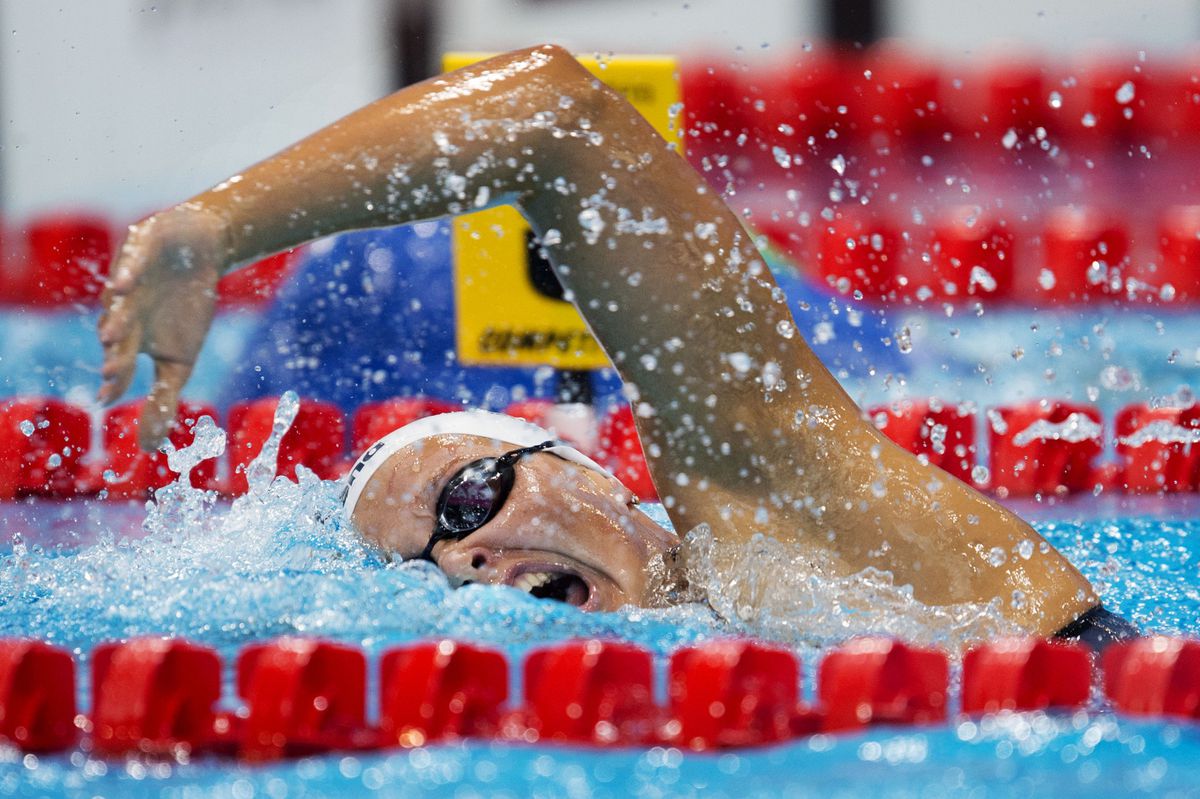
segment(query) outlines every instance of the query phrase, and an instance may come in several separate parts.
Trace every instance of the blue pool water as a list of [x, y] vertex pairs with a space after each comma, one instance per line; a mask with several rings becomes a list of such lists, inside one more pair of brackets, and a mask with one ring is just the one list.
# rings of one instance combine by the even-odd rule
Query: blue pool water
[[[388, 564], [338, 524], [318, 522], [336, 502], [333, 486], [302, 475], [301, 485], [278, 479], [269, 489], [230, 505], [174, 486], [148, 515], [141, 504], [33, 502], [0, 507], [2, 523], [13, 539], [0, 556], [0, 636], [31, 634], [74, 651], [86, 676], [88, 651], [98, 642], [146, 633], [180, 635], [216, 647], [230, 663], [240, 645], [271, 636], [298, 632], [353, 643], [373, 653], [411, 641], [441, 636], [479, 642], [504, 650], [514, 664], [533, 646], [581, 636], [614, 637], [639, 643], [664, 658], [677, 647], [734, 633], [779, 633], [804, 658], [806, 691], [811, 697], [814, 665], [843, 630], [833, 617], [798, 619], [793, 627], [730, 625], [700, 605], [590, 615], [510, 589], [475, 586], [453, 591], [439, 573], [421, 564]], [[759, 750], [703, 754], [660, 748], [601, 751], [557, 746], [531, 747], [478, 742], [369, 754], [335, 754], [261, 767], [202, 758], [188, 764], [97, 759], [80, 752], [39, 757], [0, 751], [0, 796], [265, 796], [378, 795], [395, 796], [1025, 796], [1031, 793], [1093, 796], [1200, 795], [1200, 725], [1141, 722], [1117, 717], [1097, 703], [1086, 712], [1064, 715], [1023, 714], [966, 720], [926, 729], [877, 729], [865, 734], [814, 738]], [[1200, 634], [1200, 530], [1195, 500], [1086, 499], [1050, 506], [1026, 505], [1020, 509], [1102, 589], [1109, 604], [1150, 629], [1179, 634]], [[87, 685], [82, 679], [79, 698], [86, 708]]]
[[[651, 649], [660, 661], [681, 646], [736, 633], [782, 640], [803, 657], [807, 696], [821, 653], [852, 634], [876, 631], [937, 643], [938, 635], [922, 623], [923, 609], [897, 589], [849, 584], [813, 588], [807, 606], [733, 624], [701, 605], [589, 615], [509, 589], [472, 586], [456, 591], [424, 564], [389, 564], [340, 526], [320, 522], [334, 506], [335, 488], [303, 475], [299, 486], [283, 480], [231, 505], [198, 493], [172, 489], [149, 514], [141, 503], [35, 501], [0, 506], [0, 636], [32, 635], [75, 652], [80, 666], [80, 701], [87, 707], [87, 654], [99, 642], [143, 634], [176, 634], [217, 648], [229, 663], [246, 643], [292, 632], [348, 642], [374, 653], [412, 641], [442, 636], [478, 642], [503, 650], [514, 664], [532, 647], [582, 636], [618, 637]], [[1064, 716], [1033, 714], [804, 740], [760, 750], [704, 755], [670, 749], [597, 751], [554, 746], [524, 747], [479, 742], [364, 755], [333, 755], [255, 767], [202, 758], [188, 764], [97, 759], [80, 752], [36, 758], [0, 748], [0, 796], [297, 796], [350, 795], [425, 796], [865, 796], [1200, 795], [1200, 725], [1137, 722], [1112, 715], [1098, 702], [1085, 713]], [[1048, 395], [1098, 403], [1107, 415], [1129, 402], [1186, 401], [1200, 380], [1200, 355], [1193, 337], [1197, 316], [1115, 308], [1087, 315], [1019, 310], [891, 312], [885, 326], [907, 332], [902, 372], [840, 374], [854, 396], [866, 405], [901, 396], [937, 395], [986, 406]], [[1106, 494], [1016, 506], [1101, 589], [1108, 605], [1152, 631], [1200, 636], [1200, 497], [1127, 499]], [[100, 356], [89, 316], [32, 317], [0, 315], [0, 395], [53, 393], [87, 404]], [[226, 316], [214, 331], [189, 392], [196, 399], [215, 400], [255, 321], [250, 316]], [[958, 627], [982, 638], [996, 631], [985, 608]], [[787, 553], [774, 551], [758, 572], [788, 571]], [[811, 338], [828, 331], [803, 329]]]

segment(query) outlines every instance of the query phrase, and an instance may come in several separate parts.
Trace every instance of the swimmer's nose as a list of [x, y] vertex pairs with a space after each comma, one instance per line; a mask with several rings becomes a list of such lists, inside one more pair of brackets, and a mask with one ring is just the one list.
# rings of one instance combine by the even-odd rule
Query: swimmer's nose
[[484, 547], [472, 547], [461, 551], [451, 551], [443, 553], [438, 559], [438, 565], [447, 575], [451, 582], [458, 586], [464, 585], [475, 582], [488, 582], [494, 570], [493, 565], [493, 554]]

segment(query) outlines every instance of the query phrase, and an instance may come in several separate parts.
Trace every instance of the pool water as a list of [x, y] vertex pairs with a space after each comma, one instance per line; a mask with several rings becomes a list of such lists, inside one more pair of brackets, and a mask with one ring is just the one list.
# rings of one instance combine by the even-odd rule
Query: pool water
[[[765, 545], [748, 554], [763, 592], [802, 584], [808, 594], [795, 608], [744, 618], [700, 605], [590, 615], [510, 589], [471, 586], [455, 591], [437, 571], [423, 564], [390, 564], [335, 520], [337, 488], [302, 472], [300, 482], [259, 480], [253, 493], [232, 502], [173, 485], [152, 504], [91, 500], [0, 503], [0, 636], [34, 636], [76, 653], [81, 707], [88, 708], [88, 654], [97, 643], [142, 634], [183, 636], [219, 650], [228, 665], [247, 643], [285, 634], [311, 635], [354, 644], [373, 654], [407, 642], [446, 637], [485, 644], [503, 651], [514, 665], [533, 647], [579, 637], [619, 638], [650, 649], [660, 666], [679, 647], [734, 634], [762, 636], [794, 648], [803, 660], [807, 697], [822, 653], [851, 635], [877, 631], [927, 643], [951, 643], [927, 618], [930, 611], [877, 575], [836, 585], [816, 585], [794, 570], [789, 554]], [[258, 767], [202, 757], [190, 763], [102, 760], [80, 752], [40, 757], [0, 749], [0, 796], [295, 796], [379, 794], [393, 796], [851, 796], [1200, 795], [1200, 726], [1121, 719], [1097, 701], [1086, 714], [1022, 714], [951, 722], [927, 729], [876, 729], [860, 734], [806, 739], [758, 750], [703, 754], [661, 748], [601, 750], [477, 742], [370, 754], [328, 755]], [[806, 337], [841, 336], [850, 349], [903, 346], [897, 370], [837, 372], [849, 391], [864, 405], [905, 397], [938, 396], [983, 407], [1047, 396], [1096, 403], [1110, 421], [1115, 409], [1134, 402], [1190, 402], [1200, 379], [1200, 353], [1193, 338], [1197, 314], [1113, 306], [1087, 312], [1016, 309], [899, 309], [886, 312], [879, 323], [896, 334], [886, 342], [853, 323], [857, 313], [878, 313], [842, 298], [797, 321]], [[1155, 632], [1200, 636], [1200, 495], [1134, 499], [1108, 493], [1048, 502], [1011, 503], [1099, 587], [1108, 606]], [[56, 394], [86, 406], [95, 387], [99, 352], [89, 314], [0, 315], [0, 394]], [[188, 393], [196, 400], [215, 401], [256, 320], [233, 314], [215, 328]], [[962, 608], [953, 629], [978, 640], [1001, 632], [994, 608]], [[133, 392], [146, 389], [144, 371]]]
[[[591, 615], [508, 588], [470, 586], [454, 591], [439, 572], [422, 563], [390, 564], [337, 520], [337, 487], [301, 470], [299, 483], [252, 474], [252, 492], [230, 504], [178, 483], [162, 491], [155, 505], [90, 501], [0, 505], [0, 518], [11, 540], [0, 558], [0, 636], [32, 635], [74, 651], [80, 662], [80, 703], [87, 708], [87, 654], [99, 642], [143, 634], [175, 634], [219, 649], [228, 664], [245, 643], [283, 634], [313, 635], [353, 644], [373, 653], [408, 642], [444, 636], [500, 648], [514, 664], [535, 646], [580, 637], [620, 638], [656, 653], [660, 665], [678, 647], [737, 633], [773, 637], [796, 649], [804, 660], [807, 696], [821, 652], [850, 632], [894, 631], [889, 612], [858, 619], [849, 629], [834, 599], [821, 615], [806, 609], [788, 622], [724, 621], [703, 605]], [[952, 721], [930, 728], [878, 728], [863, 734], [809, 738], [762, 749], [700, 755], [668, 748], [604, 750], [475, 742], [368, 754], [333, 754], [257, 767], [202, 757], [187, 763], [100, 759], [81, 752], [38, 757], [7, 750], [0, 753], [0, 796], [311, 796], [337, 794], [485, 796], [1022, 796], [1034, 793], [1101, 796], [1200, 795], [1200, 725], [1136, 721], [1115, 716], [1097, 701], [1088, 711], [1071, 714], [1014, 714]], [[1110, 606], [1149, 629], [1176, 634], [1200, 634], [1200, 527], [1193, 500], [1088, 499], [1047, 506], [1028, 504], [1020, 510], [1100, 588]], [[909, 612], [918, 622], [922, 608], [910, 600]]]

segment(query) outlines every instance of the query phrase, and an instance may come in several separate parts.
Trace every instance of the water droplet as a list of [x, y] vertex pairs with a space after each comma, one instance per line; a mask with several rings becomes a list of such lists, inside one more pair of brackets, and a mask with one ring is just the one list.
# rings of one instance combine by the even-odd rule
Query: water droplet
[[1016, 346], [1011, 353], [1012, 358], [1016, 361], [1020, 361], [1024, 356], [1025, 352], [1022, 346]]
[[727, 359], [731, 367], [740, 374], [744, 374], [748, 372], [752, 365], [752, 359], [746, 352], [734, 352], [727, 355]]
[[1019, 138], [1017, 132], [1011, 128], [1002, 137], [1001, 142], [1005, 149], [1011, 150], [1017, 143]]
[[905, 326], [895, 333], [895, 337], [898, 350], [905, 355], [911, 353], [913, 348], [911, 336], [911, 331], [909, 327]]
[[1038, 279], [1038, 283], [1041, 288], [1048, 291], [1056, 285], [1056, 276], [1050, 269], [1042, 268], [1039, 273]]
[[1118, 103], [1123, 104], [1128, 104], [1135, 98], [1135, 87], [1132, 81], [1127, 81], [1115, 91], [1115, 97]]
[[542, 244], [545, 246], [554, 246], [560, 244], [562, 240], [561, 232], [555, 228], [548, 228], [542, 236]]
[[29, 420], [24, 420], [20, 422], [19, 427], [20, 431], [27, 437], [31, 436], [35, 431], [35, 426], [33, 422]]
[[988, 467], [981, 465], [975, 465], [971, 471], [971, 477], [973, 482], [977, 485], [986, 485], [990, 478], [990, 473]]
[[830, 160], [830, 166], [839, 176], [844, 175], [846, 164], [844, 156], [839, 154]]
[[987, 554], [987, 562], [994, 567], [998, 567], [1004, 564], [1007, 560], [1007, 556], [1003, 548], [999, 547], [992, 547]]
[[1097, 124], [1097, 120], [1094, 114], [1090, 112], [1086, 112], [1081, 118], [1081, 124], [1087, 128], [1093, 128]]
[[782, 168], [786, 169], [791, 167], [791, 158], [788, 152], [783, 148], [779, 146], [772, 147], [772, 154], [776, 163]]
[[585, 208], [578, 214], [578, 220], [585, 233], [585, 238], [589, 244], [594, 244], [605, 227], [605, 223], [598, 211], [594, 208]]
[[786, 339], [792, 339], [795, 333], [795, 328], [791, 321], [786, 319], [779, 322], [776, 327], [777, 333], [782, 337]]
[[1056, 91], [1051, 91], [1048, 97], [1048, 103], [1051, 108], [1058, 109], [1062, 107], [1062, 97], [1060, 93]]
[[655, 371], [657, 367], [657, 358], [652, 354], [647, 353], [642, 355], [640, 358], [640, 362], [643, 368], [649, 371]]
[[1024, 539], [1018, 544], [1017, 551], [1019, 556], [1024, 560], [1028, 560], [1034, 555], [1034, 542], [1029, 539]]

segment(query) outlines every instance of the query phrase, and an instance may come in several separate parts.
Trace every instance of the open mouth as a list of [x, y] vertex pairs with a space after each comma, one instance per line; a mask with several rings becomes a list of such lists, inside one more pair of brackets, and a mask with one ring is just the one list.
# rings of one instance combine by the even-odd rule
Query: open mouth
[[552, 569], [548, 570], [527, 571], [516, 576], [510, 584], [514, 587], [527, 592], [534, 597], [559, 601], [579, 608], [587, 603], [591, 593], [589, 586], [580, 576], [571, 573]]

